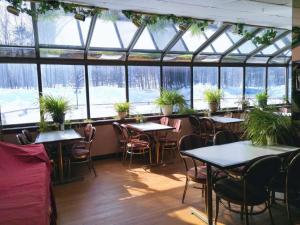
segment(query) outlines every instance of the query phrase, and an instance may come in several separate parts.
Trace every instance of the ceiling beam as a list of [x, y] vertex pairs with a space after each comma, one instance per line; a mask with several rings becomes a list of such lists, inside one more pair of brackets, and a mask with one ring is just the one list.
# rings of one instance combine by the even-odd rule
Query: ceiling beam
[[161, 61], [163, 61], [164, 56], [171, 50], [182, 37], [186, 32], [189, 28], [191, 26], [187, 26], [185, 30], [181, 30], [181, 28], [177, 33], [171, 40], [164, 49], [162, 54], [161, 57]]
[[192, 61], [193, 63], [197, 55], [201, 52], [207, 47], [216, 39], [224, 32], [232, 26], [228, 24], [224, 24], [209, 38], [208, 38], [206, 42], [205, 42], [197, 49], [195, 51], [192, 58]]
[[249, 55], [245, 58], [244, 62], [245, 64], [247, 60], [252, 57], [256, 55], [257, 53], [273, 44], [277, 41], [289, 34], [292, 31], [286, 31], [284, 32], [273, 39], [270, 44], [264, 44], [260, 46], [248, 54]]
[[97, 15], [94, 15], [91, 20], [91, 22], [88, 33], [85, 47], [84, 57], [86, 60], [88, 52], [91, 42], [91, 41], [95, 27], [96, 22], [98, 17]]
[[[224, 57], [225, 57], [233, 51], [237, 49], [242, 45], [248, 41], [249, 39], [245, 36], [243, 37], [237, 42], [223, 53], [219, 61], [220, 62], [222, 61]], [[255, 29], [251, 34], [251, 36], [254, 36], [264, 29], [260, 28], [257, 28], [259, 29]]]
[[130, 52], [134, 47], [139, 38], [146, 27], [146, 26], [147, 25], [144, 24], [140, 25], [138, 29], [135, 33], [126, 51], [126, 60], [124, 61], [127, 61], [128, 57], [128, 56]]

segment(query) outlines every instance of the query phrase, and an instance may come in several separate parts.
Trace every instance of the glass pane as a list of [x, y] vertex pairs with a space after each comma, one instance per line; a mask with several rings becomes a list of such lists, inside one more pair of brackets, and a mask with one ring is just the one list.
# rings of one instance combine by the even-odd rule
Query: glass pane
[[252, 57], [248, 59], [247, 62], [248, 63], [260, 63], [264, 64], [267, 63], [267, 62], [269, 58], [270, 57]]
[[138, 40], [133, 49], [137, 49], [154, 50], [156, 49], [156, 47], [153, 41], [154, 41], [153, 38], [150, 33], [148, 28], [146, 27], [143, 31], [141, 35]]
[[89, 84], [90, 104], [91, 116], [92, 118], [107, 117], [111, 117], [117, 114], [114, 109], [114, 104], [120, 102], [126, 102], [125, 83], [125, 66], [88, 66], [89, 80]]
[[66, 98], [69, 102], [72, 108], [66, 115], [67, 120], [81, 119], [85, 119], [87, 117], [86, 106], [86, 94], [85, 83], [84, 66], [80, 65], [41, 65], [41, 70], [43, 90], [43, 94], [62, 97]]
[[254, 105], [255, 101], [255, 95], [259, 93], [261, 93], [265, 91], [265, 78], [266, 68], [264, 67], [246, 67], [245, 88], [245, 96], [248, 100], [249, 98], [250, 105]]
[[191, 62], [192, 58], [192, 55], [190, 54], [167, 54], [163, 59], [164, 61], [185, 62]]
[[88, 32], [90, 25], [91, 18], [87, 17], [85, 21], [80, 21], [75, 19], [73, 14], [66, 14], [64, 11], [49, 11], [44, 15], [40, 15], [38, 19], [38, 26], [39, 40], [40, 44], [51, 45], [63, 45], [80, 46], [84, 46], [86, 42]]
[[116, 20], [116, 23], [123, 45], [124, 48], [128, 48], [129, 45], [131, 41], [137, 30], [137, 28], [132, 22], [128, 20], [123, 16], [122, 17], [121, 16], [117, 22]]
[[195, 59], [196, 62], [217, 62], [219, 61], [221, 56], [219, 55], [197, 55]]
[[117, 32], [117, 28], [114, 23], [108, 20], [104, 20], [99, 17], [98, 17], [94, 30], [91, 41], [91, 47], [95, 47], [112, 48], [123, 48], [122, 44], [119, 39], [118, 36]]
[[260, 45], [256, 45], [251, 41], [253, 40], [249, 40], [247, 41], [238, 48], [239, 51], [243, 54], [248, 54], [257, 48], [257, 46], [258, 46]]
[[263, 54], [274, 54], [277, 50], [281, 49], [286, 46], [291, 44], [291, 35], [288, 35], [283, 38], [277, 41], [272, 45], [269, 46], [263, 50], [262, 51]]
[[292, 58], [290, 57], [286, 57], [278, 56], [280, 57], [276, 57], [269, 61], [271, 62], [268, 63], [273, 64], [284, 64], [288, 63], [288, 61]]
[[268, 104], [279, 104], [283, 103], [283, 99], [286, 94], [285, 92], [286, 88], [286, 83], [285, 85], [286, 77], [286, 68], [282, 67], [269, 67], [268, 72], [268, 96], [269, 94]]
[[89, 51], [88, 54], [88, 59], [103, 60], [109, 60], [124, 61], [126, 57], [126, 53], [120, 52], [114, 52], [96, 51]]
[[84, 55], [84, 52], [81, 50], [63, 49], [47, 49], [44, 48], [40, 49], [40, 55], [41, 57], [50, 58], [58, 58], [83, 59]]
[[163, 50], [172, 39], [175, 35], [177, 33], [175, 28], [173, 24], [169, 23], [166, 23], [166, 24], [159, 25], [161, 24], [150, 26], [148, 27], [151, 34], [159, 50]]
[[30, 58], [34, 58], [36, 56], [35, 51], [35, 49], [31, 48], [23, 48], [15, 47], [17, 48], [11, 47], [0, 47], [0, 57], [19, 57]]
[[203, 109], [207, 109], [208, 107], [207, 101], [206, 103], [204, 99], [204, 94], [205, 90], [212, 89], [217, 89], [218, 87], [218, 68], [216, 67], [193, 67], [194, 70], [193, 75], [193, 92], [194, 100], [193, 98], [194, 104], [194, 109], [200, 110]]
[[1, 117], [3, 125], [14, 124], [34, 123], [40, 121], [39, 106], [39, 96], [37, 78], [37, 70], [36, 65], [32, 64], [0, 64], [0, 95]]
[[160, 67], [156, 66], [128, 66], [129, 92], [129, 99], [132, 107], [131, 114], [146, 114], [159, 113], [160, 109], [153, 103], [155, 99], [160, 96]]
[[180, 94], [184, 95], [185, 99], [186, 100], [188, 104], [190, 104], [190, 100], [191, 82], [191, 74], [190, 67], [178, 67], [165, 66], [167, 67], [163, 67], [163, 88], [169, 90], [175, 90], [179, 92]]
[[[186, 32], [185, 33], [182, 38], [184, 41], [184, 42], [188, 49], [188, 51], [193, 52], [203, 44], [206, 40], [212, 36], [217, 29], [217, 26], [214, 24], [210, 24], [206, 30], [204, 32], [200, 34], [196, 34], [192, 32], [193, 28], [188, 28], [190, 29]], [[170, 50], [173, 51], [182, 51], [182, 49], [178, 41], [177, 44]], [[175, 27], [177, 28], [178, 31], [179, 29], [179, 27]]]
[[221, 108], [236, 107], [238, 106], [237, 101], [242, 98], [243, 88], [243, 68], [241, 67], [222, 67], [221, 70], [221, 81], [220, 79], [221, 88], [224, 94], [224, 98], [221, 102]]
[[222, 59], [222, 62], [244, 62], [246, 58], [246, 56], [238, 55], [228, 55]]
[[131, 52], [128, 58], [129, 61], [159, 61], [161, 57], [161, 54], [157, 53], [145, 53]]
[[[8, 45], [29, 46], [33, 46], [34, 44], [34, 40], [32, 20], [31, 16], [30, 16], [25, 13], [20, 13], [18, 17], [10, 13], [5, 9], [9, 5], [6, 1], [0, 0], [0, 44], [3, 45]], [[30, 4], [28, 3], [24, 3], [25, 5]]]

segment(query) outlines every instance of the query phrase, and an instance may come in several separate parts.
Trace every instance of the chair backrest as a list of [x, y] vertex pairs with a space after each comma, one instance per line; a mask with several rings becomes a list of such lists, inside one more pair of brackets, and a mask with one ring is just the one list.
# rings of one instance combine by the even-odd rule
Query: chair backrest
[[269, 185], [272, 179], [279, 173], [281, 165], [281, 159], [277, 156], [264, 156], [266, 157], [262, 157], [253, 160], [246, 165], [244, 169], [244, 175], [243, 177], [246, 184], [259, 189], [260, 188], [264, 188], [268, 185]]
[[182, 121], [179, 119], [175, 119], [173, 120], [172, 121], [172, 127], [176, 128], [175, 129], [174, 131], [178, 133], [181, 131], [181, 125]]
[[126, 126], [127, 125], [121, 124], [120, 126], [122, 130], [122, 135], [127, 143], [128, 141], [129, 143], [130, 137], [130, 133]]
[[233, 113], [231, 112], [227, 113], [226, 114], [225, 112], [224, 117], [228, 118], [232, 118], [233, 117]]
[[216, 133], [213, 140], [214, 145], [219, 145], [223, 144], [232, 143], [238, 141], [239, 139], [235, 134], [230, 131], [220, 131]]
[[202, 133], [201, 132], [200, 121], [198, 117], [193, 115], [190, 115], [189, 118], [190, 123], [193, 129], [193, 133], [198, 134]]
[[204, 147], [205, 145], [203, 138], [201, 136], [194, 134], [189, 134], [191, 135], [186, 135], [182, 137], [179, 141], [179, 149], [181, 152], [197, 148]]
[[287, 190], [295, 190], [300, 192], [300, 181], [299, 177], [300, 165], [300, 152], [297, 153], [290, 161], [287, 168]]
[[16, 135], [17, 140], [20, 145], [25, 145], [30, 144], [27, 139], [23, 133], [20, 133]]
[[201, 118], [200, 121], [201, 133], [210, 134], [214, 135], [215, 133], [215, 127], [214, 123], [211, 119], [207, 118]]
[[165, 125], [167, 126], [169, 123], [169, 118], [167, 117], [162, 117], [160, 120], [160, 124]]
[[30, 132], [26, 129], [22, 130], [22, 132], [28, 141], [28, 142], [33, 143], [34, 141], [32, 136]]
[[84, 129], [84, 140], [88, 142], [88, 141], [92, 140], [93, 131], [93, 127], [92, 124], [87, 124]]

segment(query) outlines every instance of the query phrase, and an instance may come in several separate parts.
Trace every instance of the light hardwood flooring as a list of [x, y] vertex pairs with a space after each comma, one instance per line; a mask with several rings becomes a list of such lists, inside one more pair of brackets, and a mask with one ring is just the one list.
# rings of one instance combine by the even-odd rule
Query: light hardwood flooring
[[[193, 188], [191, 185], [187, 192], [185, 204], [181, 204], [181, 200], [185, 179], [183, 163], [179, 160], [175, 163], [164, 166], [153, 167], [149, 169], [145, 169], [140, 162], [135, 162], [130, 170], [127, 164], [123, 164], [119, 159], [97, 160], [94, 165], [99, 176], [95, 177], [84, 167], [78, 168], [79, 172], [85, 176], [85, 180], [54, 187], [55, 191], [58, 211], [58, 224], [61, 225], [187, 225], [206, 224], [190, 213], [192, 207], [204, 212], [204, 200], [201, 196], [201, 190]], [[218, 224], [234, 225], [243, 224], [238, 214], [232, 213], [221, 207]], [[272, 206], [276, 225], [283, 225], [287, 224], [285, 210], [284, 206], [278, 205]], [[252, 225], [265, 225], [270, 224], [267, 212], [257, 216], [252, 216], [250, 221]]]

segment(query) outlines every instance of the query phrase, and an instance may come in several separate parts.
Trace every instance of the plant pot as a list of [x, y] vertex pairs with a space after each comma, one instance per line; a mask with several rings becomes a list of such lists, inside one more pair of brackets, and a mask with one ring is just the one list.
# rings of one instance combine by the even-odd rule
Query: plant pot
[[168, 116], [172, 114], [173, 112], [173, 105], [165, 105], [161, 107], [163, 115], [166, 116]]
[[126, 118], [127, 114], [127, 112], [118, 112], [118, 116], [120, 120], [124, 120], [122, 119]]
[[218, 103], [216, 102], [210, 102], [209, 104], [208, 102], [210, 112], [213, 113], [217, 112], [218, 108]]
[[63, 124], [65, 120], [65, 113], [58, 115], [52, 115], [53, 122], [56, 123]]

